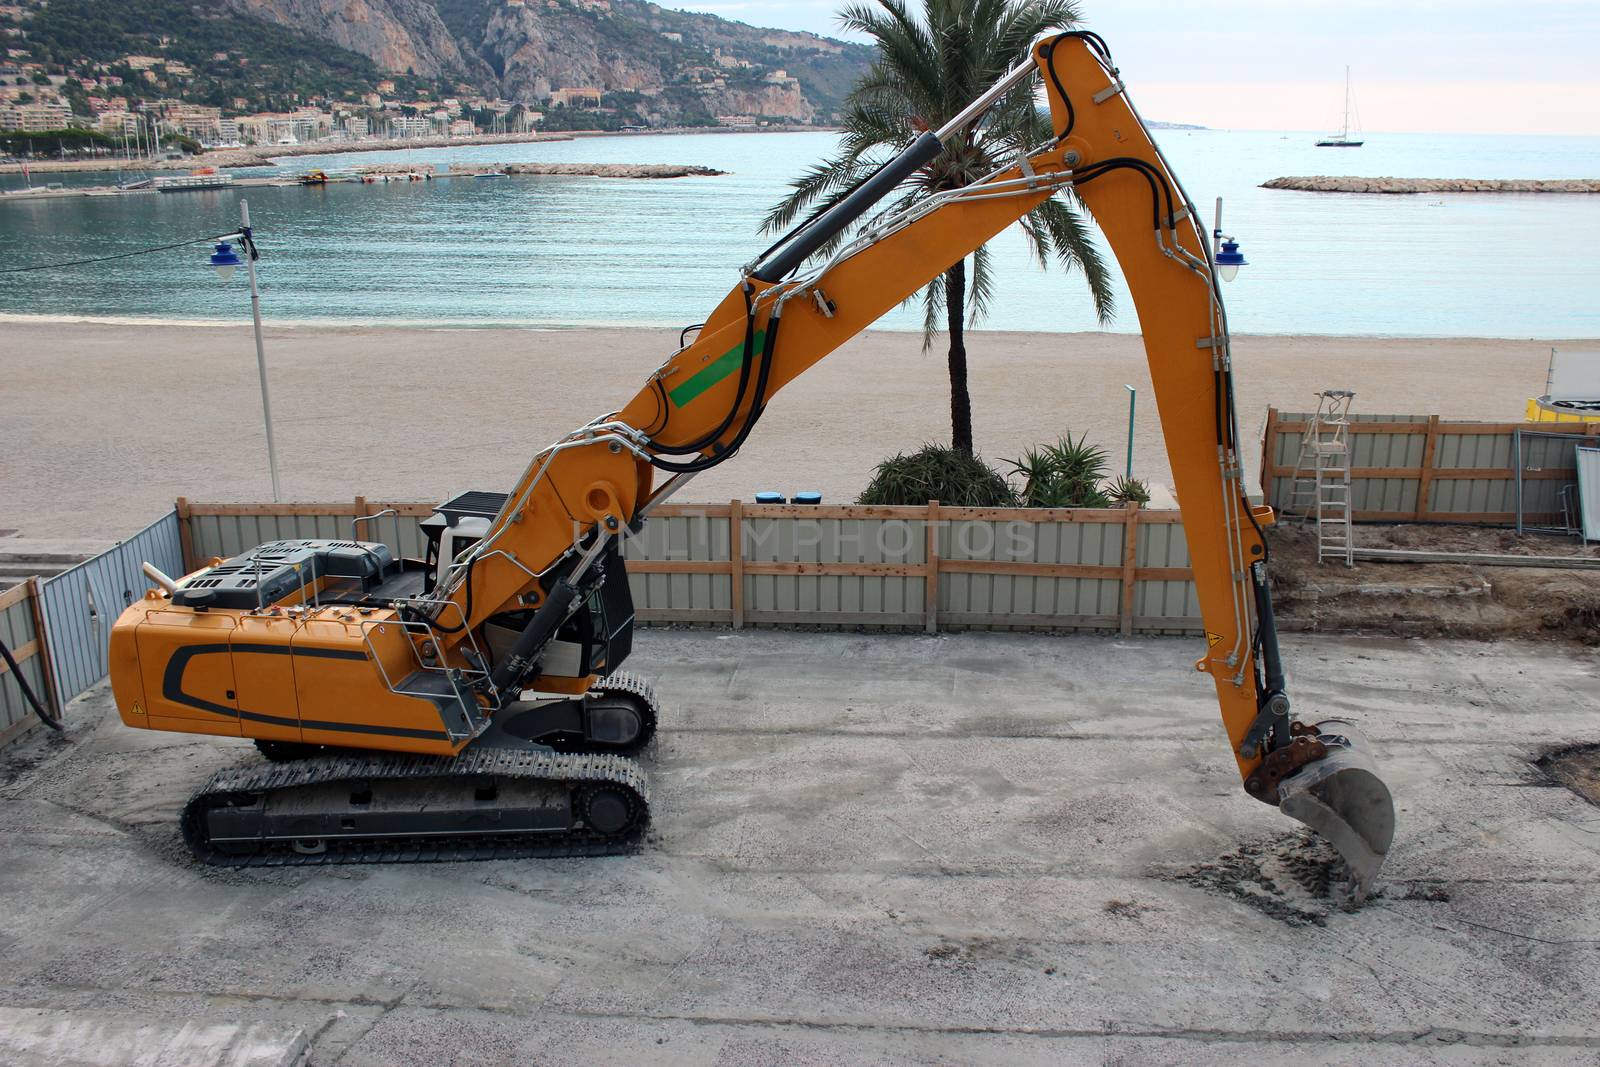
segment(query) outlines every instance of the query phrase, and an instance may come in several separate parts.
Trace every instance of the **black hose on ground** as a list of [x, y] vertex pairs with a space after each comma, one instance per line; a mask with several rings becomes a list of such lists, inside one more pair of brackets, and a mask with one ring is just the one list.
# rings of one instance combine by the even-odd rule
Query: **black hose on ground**
[[37, 697], [23, 674], [17, 661], [4, 641], [0, 641], [0, 653], [26, 699], [41, 722], [54, 731], [61, 732], [64, 728], [61, 722], [51, 717]]

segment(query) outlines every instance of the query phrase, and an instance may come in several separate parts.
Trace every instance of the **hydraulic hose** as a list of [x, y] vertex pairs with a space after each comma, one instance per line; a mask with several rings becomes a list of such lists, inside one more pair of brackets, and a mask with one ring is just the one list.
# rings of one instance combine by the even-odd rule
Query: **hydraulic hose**
[[63, 732], [63, 725], [59, 720], [52, 718], [34, 693], [12, 652], [3, 641], [0, 641], [0, 655], [4, 660], [12, 676], [16, 681], [24, 696], [38, 718], [44, 725], [57, 732]]
[[[747, 438], [764, 412], [768, 384], [782, 316], [776, 307], [769, 318], [761, 356], [761, 366], [756, 380], [750, 408], [740, 429], [726, 447], [710, 455], [683, 462], [668, 461], [658, 456], [649, 457], [650, 463], [659, 469], [675, 474], [703, 472], [732, 457]], [[735, 404], [724, 423], [724, 427], [731, 422], [740, 398], [736, 398]]]
[[782, 244], [762, 257], [750, 273], [752, 277], [765, 282], [778, 282], [868, 210], [902, 181], [938, 156], [944, 147], [935, 134], [928, 132], [923, 134], [899, 155], [827, 210], [790, 234]]

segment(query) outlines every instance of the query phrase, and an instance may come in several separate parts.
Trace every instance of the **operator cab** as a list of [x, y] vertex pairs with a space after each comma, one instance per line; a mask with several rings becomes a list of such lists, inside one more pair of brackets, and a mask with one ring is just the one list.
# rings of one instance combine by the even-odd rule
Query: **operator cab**
[[427, 557], [427, 576], [424, 592], [429, 595], [444, 581], [457, 557], [487, 534], [494, 519], [510, 494], [490, 491], [467, 491], [433, 508], [435, 513], [420, 521], [419, 525], [428, 542]]
[[[623, 561], [614, 549], [600, 559], [603, 579], [544, 649], [540, 661], [543, 676], [580, 677], [590, 674], [610, 674], [630, 653], [634, 611]], [[430, 594], [445, 580], [457, 558], [486, 535], [510, 494], [490, 491], [468, 491], [434, 508], [434, 513], [419, 523], [428, 542], [426, 594]], [[492, 662], [506, 655], [533, 613], [513, 610], [487, 620], [482, 631]]]

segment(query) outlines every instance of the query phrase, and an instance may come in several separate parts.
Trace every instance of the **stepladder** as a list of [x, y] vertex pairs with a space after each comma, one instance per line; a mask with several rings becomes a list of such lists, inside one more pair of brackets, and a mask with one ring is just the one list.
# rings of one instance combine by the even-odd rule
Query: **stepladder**
[[1290, 492], [1289, 512], [1315, 524], [1318, 562], [1337, 560], [1353, 566], [1354, 545], [1351, 492], [1351, 462], [1350, 407], [1355, 394], [1351, 390], [1329, 389], [1318, 393], [1318, 406], [1307, 425], [1301, 443]]

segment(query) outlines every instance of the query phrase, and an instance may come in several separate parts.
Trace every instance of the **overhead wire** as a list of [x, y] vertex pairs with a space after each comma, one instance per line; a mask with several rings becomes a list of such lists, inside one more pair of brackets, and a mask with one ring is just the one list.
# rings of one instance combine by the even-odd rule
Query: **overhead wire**
[[211, 244], [228, 234], [220, 234], [207, 237], [194, 238], [175, 243], [130, 251], [112, 255], [75, 260], [15, 267], [0, 268], [0, 274], [8, 274], [46, 270], [64, 269], [136, 257], [186, 247], [197, 244]]

